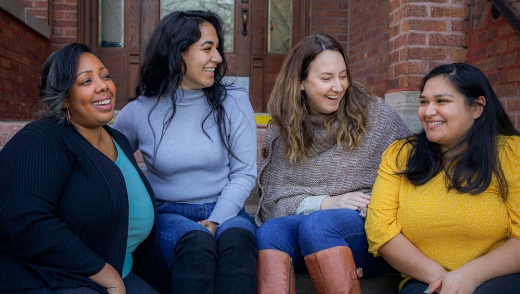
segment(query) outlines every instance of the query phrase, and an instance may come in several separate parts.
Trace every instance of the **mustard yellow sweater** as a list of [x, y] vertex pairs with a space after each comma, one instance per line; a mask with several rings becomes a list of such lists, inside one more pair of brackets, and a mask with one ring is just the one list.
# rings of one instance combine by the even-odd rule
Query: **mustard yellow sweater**
[[[511, 238], [520, 238], [520, 137], [513, 136], [509, 137], [504, 136], [499, 138], [499, 159], [508, 185], [509, 193], [505, 202], [500, 194], [497, 179], [493, 177], [491, 184], [484, 192], [477, 195], [462, 194], [453, 189], [446, 189], [444, 173], [440, 173], [425, 184], [418, 186], [412, 184], [406, 179], [394, 173], [405, 169], [407, 156], [410, 149], [410, 144], [404, 144], [405, 140], [396, 141], [388, 147], [384, 154], [373, 189], [365, 226], [369, 244], [369, 251], [378, 257], [380, 247], [400, 233], [410, 241], [424, 254], [438, 263], [449, 271], [457, 269], [470, 261], [486, 254], [500, 246]], [[398, 151], [404, 146], [402, 153]]]

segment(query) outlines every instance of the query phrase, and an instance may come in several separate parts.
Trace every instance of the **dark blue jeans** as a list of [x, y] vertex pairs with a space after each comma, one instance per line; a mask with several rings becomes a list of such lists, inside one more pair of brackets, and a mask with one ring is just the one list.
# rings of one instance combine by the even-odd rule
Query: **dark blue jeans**
[[292, 257], [295, 273], [308, 274], [304, 260], [304, 256], [323, 250], [338, 246], [348, 246], [351, 250], [357, 267], [363, 268], [364, 277], [375, 277], [388, 273], [395, 272], [381, 256], [376, 258], [368, 253], [368, 245], [363, 220], [356, 211], [348, 209], [335, 209], [331, 210], [321, 210], [313, 212], [308, 215], [295, 215], [272, 219], [264, 223], [258, 230], [256, 236], [259, 250], [266, 249], [276, 249], [286, 253]]
[[[162, 257], [166, 265], [170, 266], [174, 259], [174, 249], [178, 240], [188, 232], [196, 230], [202, 231], [210, 233], [207, 229], [196, 222], [207, 219], [214, 209], [215, 203], [197, 204], [189, 204], [169, 202], [158, 200], [159, 219], [160, 243]], [[243, 228], [255, 235], [257, 228], [252, 218], [242, 208], [236, 217], [231, 218], [220, 225], [215, 234], [215, 240], [226, 230], [232, 228]]]

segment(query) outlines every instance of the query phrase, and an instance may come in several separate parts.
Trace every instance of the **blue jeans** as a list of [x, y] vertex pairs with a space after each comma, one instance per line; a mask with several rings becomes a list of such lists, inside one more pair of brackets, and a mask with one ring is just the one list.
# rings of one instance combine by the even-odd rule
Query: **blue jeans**
[[356, 211], [348, 209], [334, 209], [332, 210], [319, 210], [306, 215], [295, 215], [272, 219], [266, 222], [258, 229], [256, 237], [259, 250], [266, 249], [276, 249], [286, 253], [292, 257], [295, 273], [308, 274], [303, 257], [323, 250], [338, 246], [348, 246], [351, 250], [357, 267], [363, 268], [364, 277], [373, 277], [395, 272], [382, 257], [373, 257], [368, 251], [368, 244], [364, 227], [364, 221]]
[[[198, 223], [199, 220], [204, 220], [208, 218], [213, 210], [216, 203], [194, 204], [176, 203], [158, 200], [157, 202], [159, 214], [160, 247], [163, 260], [168, 267], [173, 263], [174, 257], [174, 248], [179, 239], [187, 233], [196, 230], [202, 231], [210, 233], [207, 229]], [[237, 216], [229, 219], [219, 226], [215, 235], [215, 240], [226, 230], [232, 228], [243, 228], [255, 235], [257, 228], [252, 218], [243, 209], [238, 212]]]

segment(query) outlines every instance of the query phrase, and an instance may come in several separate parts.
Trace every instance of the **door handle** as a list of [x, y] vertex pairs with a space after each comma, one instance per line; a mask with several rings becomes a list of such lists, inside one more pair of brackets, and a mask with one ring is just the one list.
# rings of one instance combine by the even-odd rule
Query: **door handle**
[[241, 16], [243, 24], [242, 36], [243, 35], [247, 35], [247, 29], [248, 13], [248, 9], [244, 9], [244, 7], [241, 11]]

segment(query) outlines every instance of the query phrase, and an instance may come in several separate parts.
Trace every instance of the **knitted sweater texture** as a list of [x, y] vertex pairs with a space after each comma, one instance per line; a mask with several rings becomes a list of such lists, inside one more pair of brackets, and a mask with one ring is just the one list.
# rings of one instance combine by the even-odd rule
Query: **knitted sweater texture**
[[254, 220], [259, 225], [272, 218], [293, 215], [300, 204], [305, 198], [320, 195], [327, 195], [334, 196], [357, 191], [370, 194], [384, 150], [395, 140], [411, 136], [410, 132], [402, 120], [392, 108], [381, 99], [376, 99], [368, 105], [368, 119], [366, 132], [362, 137], [357, 148], [346, 150], [342, 146], [338, 148], [336, 140], [338, 125], [333, 125], [330, 134], [324, 124], [325, 115], [311, 115], [310, 119], [312, 123], [314, 138], [307, 161], [292, 163], [283, 156], [283, 143], [280, 137], [278, 126], [271, 124], [266, 133], [262, 151], [262, 157], [259, 162], [259, 172], [258, 183], [261, 195], [259, 207]]

